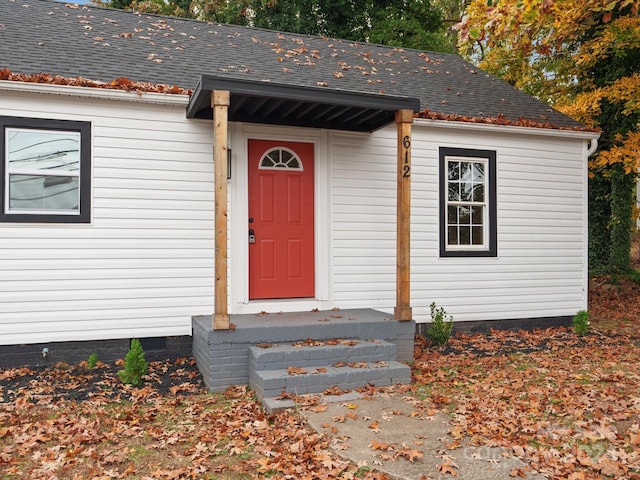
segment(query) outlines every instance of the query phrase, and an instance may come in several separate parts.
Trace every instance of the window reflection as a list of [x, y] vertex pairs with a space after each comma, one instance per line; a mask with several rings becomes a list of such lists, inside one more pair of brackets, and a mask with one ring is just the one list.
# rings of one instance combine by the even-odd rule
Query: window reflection
[[42, 130], [6, 128], [8, 176], [8, 211], [79, 212], [80, 133]]
[[455, 159], [447, 161], [447, 187], [448, 195], [447, 218], [447, 244], [451, 246], [463, 246], [468, 245], [482, 246], [485, 242], [486, 205], [485, 200], [485, 170], [486, 166], [484, 162], [456, 160]]

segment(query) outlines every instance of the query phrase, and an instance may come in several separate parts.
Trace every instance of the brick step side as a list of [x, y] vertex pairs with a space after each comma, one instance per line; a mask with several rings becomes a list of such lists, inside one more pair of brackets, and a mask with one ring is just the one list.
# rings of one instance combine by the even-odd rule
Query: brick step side
[[[339, 386], [343, 391], [357, 388], [370, 384], [377, 386], [384, 386], [394, 384], [407, 384], [411, 382], [411, 370], [408, 366], [394, 360], [392, 361], [368, 362], [365, 367], [335, 366], [325, 366], [321, 365], [305, 367], [308, 373], [291, 375], [286, 368], [256, 371], [250, 369], [249, 384], [260, 400], [270, 397], [277, 397], [284, 391], [297, 395], [312, 393], [320, 393], [334, 386]], [[311, 373], [316, 371], [320, 373]]]
[[294, 344], [281, 344], [263, 348], [255, 346], [250, 348], [249, 355], [249, 371], [255, 371], [286, 369], [290, 367], [302, 367], [334, 365], [339, 362], [350, 363], [386, 361], [396, 360], [397, 345], [385, 341], [343, 340], [335, 345], [329, 345], [325, 343], [317, 346], [294, 346]]

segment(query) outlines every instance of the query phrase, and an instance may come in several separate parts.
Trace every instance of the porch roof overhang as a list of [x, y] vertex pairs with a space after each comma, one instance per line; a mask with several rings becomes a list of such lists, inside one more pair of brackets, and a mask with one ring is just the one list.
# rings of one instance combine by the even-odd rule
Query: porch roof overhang
[[394, 122], [394, 111], [409, 109], [415, 112], [420, 111], [420, 102], [419, 98], [330, 89], [325, 87], [306, 86], [202, 75], [187, 107], [187, 118], [212, 119], [211, 91], [230, 91], [229, 121], [343, 130], [350, 131], [371, 132]]

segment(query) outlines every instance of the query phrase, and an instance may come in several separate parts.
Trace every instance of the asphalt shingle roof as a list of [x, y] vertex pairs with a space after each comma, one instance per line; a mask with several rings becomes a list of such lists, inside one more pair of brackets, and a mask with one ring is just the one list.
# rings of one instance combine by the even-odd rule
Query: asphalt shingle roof
[[67, 77], [81, 77], [107, 83], [122, 76], [135, 81], [174, 85], [193, 90], [203, 74], [232, 79], [252, 80], [370, 94], [383, 94], [420, 98], [421, 108], [440, 114], [474, 117], [504, 118], [515, 122], [522, 118], [559, 127], [580, 127], [579, 123], [530, 96], [489, 75], [455, 55], [417, 51], [320, 37], [316, 37], [94, 7], [69, 5], [46, 0], [0, 0], [0, 68], [23, 74], [45, 73]]

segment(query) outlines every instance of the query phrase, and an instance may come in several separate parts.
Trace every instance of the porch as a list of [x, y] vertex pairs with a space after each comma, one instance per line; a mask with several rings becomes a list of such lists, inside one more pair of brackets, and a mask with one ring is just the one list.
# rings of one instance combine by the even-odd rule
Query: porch
[[[415, 321], [396, 321], [392, 315], [371, 309], [350, 309], [321, 311], [230, 315], [231, 329], [214, 331], [211, 316], [197, 316], [192, 318], [193, 334], [193, 354], [206, 385], [211, 391], [222, 391], [232, 384], [249, 384], [260, 398], [272, 396], [274, 386], [276, 391], [294, 389], [293, 393], [309, 393], [322, 390], [338, 384], [343, 389], [373, 384], [410, 383], [410, 369], [398, 362], [413, 362]], [[292, 382], [286, 372], [288, 367], [310, 369], [306, 379]], [[335, 363], [344, 363], [345, 371], [352, 370], [347, 381], [335, 372]], [[367, 362], [377, 363], [368, 369]], [[313, 369], [323, 373], [311, 375]], [[358, 363], [358, 369], [348, 365]], [[264, 375], [257, 371], [268, 371]]]
[[[187, 109], [188, 118], [213, 118], [215, 189], [215, 258], [214, 311], [212, 315], [194, 317], [192, 321], [193, 353], [209, 390], [222, 390], [233, 384], [249, 384], [260, 398], [277, 396], [282, 389], [296, 394], [319, 392], [337, 384], [342, 388], [410, 382], [410, 369], [397, 360], [412, 361], [415, 326], [410, 303], [410, 254], [411, 128], [415, 112], [420, 110], [420, 99], [316, 87], [224, 78], [203, 74]], [[396, 303], [393, 316], [370, 309], [260, 314], [229, 314], [229, 227], [228, 222], [229, 122], [247, 122], [360, 132], [372, 132], [395, 121], [397, 130], [396, 157], [397, 166], [396, 245]], [[303, 210], [302, 206], [312, 205], [313, 196], [290, 206], [288, 198], [301, 198], [297, 191], [311, 191], [312, 180], [308, 180], [309, 187], [296, 189], [277, 209], [273, 195], [264, 199], [259, 188], [254, 188], [254, 209], [247, 208], [248, 242], [255, 245], [253, 257], [247, 253], [241, 261], [259, 258], [257, 252], [272, 251], [279, 245], [280, 258], [288, 258], [290, 240], [296, 244], [293, 268], [270, 269], [267, 274], [261, 275], [262, 265], [283, 265], [272, 252], [266, 262], [256, 260], [249, 269], [248, 293], [246, 299], [314, 298], [314, 233], [302, 237], [297, 229], [295, 235], [286, 229], [290, 224], [270, 213], [266, 221], [281, 233], [264, 235], [263, 244], [256, 245], [257, 225], [262, 226], [260, 205], [270, 205], [275, 212], [296, 211], [295, 222], [311, 233], [315, 226], [313, 206]], [[295, 284], [303, 278], [299, 272], [305, 272], [305, 292], [258, 290], [255, 284], [268, 281], [278, 286]], [[300, 370], [301, 378], [293, 379], [289, 367]], [[249, 182], [241, 187], [253, 192], [250, 185], [261, 185], [260, 181]], [[313, 166], [313, 154], [308, 152], [304, 160]], [[302, 161], [296, 157], [296, 168], [302, 172]], [[277, 345], [278, 355], [274, 354], [271, 345]], [[264, 188], [267, 193], [275, 191], [275, 187]], [[301, 218], [310, 219], [306, 228]], [[346, 368], [335, 372], [336, 364]], [[264, 166], [256, 161], [254, 169]], [[314, 373], [305, 377], [306, 369]], [[346, 340], [337, 345], [335, 339]]]

